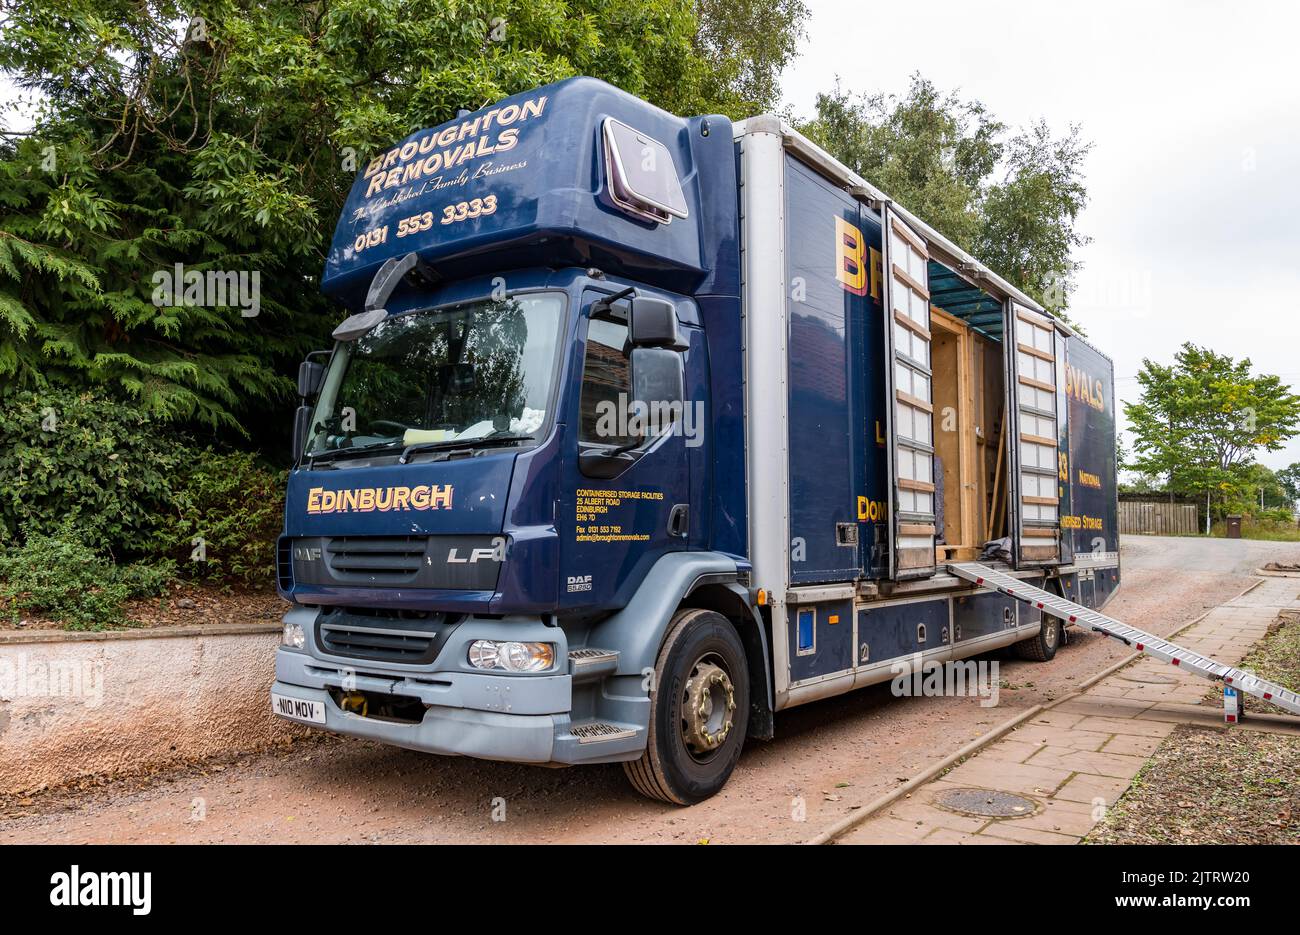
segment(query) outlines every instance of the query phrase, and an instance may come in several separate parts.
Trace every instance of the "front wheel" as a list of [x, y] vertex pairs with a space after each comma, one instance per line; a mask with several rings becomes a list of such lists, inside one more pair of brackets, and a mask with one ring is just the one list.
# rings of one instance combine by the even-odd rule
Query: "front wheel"
[[648, 797], [679, 805], [694, 804], [712, 796], [723, 787], [737, 763], [746, 735], [749, 706], [749, 681], [744, 650], [736, 630], [724, 616], [711, 611], [685, 608], [674, 617], [659, 654], [654, 671], [647, 748], [639, 760], [624, 763], [625, 772], [635, 789]]

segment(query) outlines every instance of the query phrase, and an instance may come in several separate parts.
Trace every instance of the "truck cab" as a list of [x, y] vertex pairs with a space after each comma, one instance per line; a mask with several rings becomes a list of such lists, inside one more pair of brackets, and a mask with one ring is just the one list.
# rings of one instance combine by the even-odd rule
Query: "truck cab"
[[653, 695], [670, 624], [692, 614], [685, 632], [695, 656], [668, 669], [698, 724], [684, 734], [679, 775], [664, 797], [689, 802], [710, 793], [733, 764], [748, 724], [751, 673], [763, 712], [771, 709], [762, 636], [746, 577], [743, 487], [726, 479], [741, 476], [739, 296], [735, 166], [729, 120], [719, 117], [678, 119], [594, 80], [575, 79], [522, 95], [413, 136], [371, 162], [356, 181], [328, 256], [323, 286], [350, 313], [335, 332], [335, 347], [304, 362], [279, 566], [279, 591], [292, 603], [276, 665], [273, 711], [296, 720], [429, 752], [538, 763], [639, 761], [647, 746]]

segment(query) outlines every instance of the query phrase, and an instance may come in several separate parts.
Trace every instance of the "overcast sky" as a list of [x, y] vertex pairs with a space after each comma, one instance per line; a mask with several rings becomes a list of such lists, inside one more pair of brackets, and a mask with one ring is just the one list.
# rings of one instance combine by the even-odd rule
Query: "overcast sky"
[[[1094, 240], [1075, 257], [1084, 263], [1071, 314], [1115, 361], [1119, 399], [1136, 399], [1138, 370], [1143, 356], [1168, 363], [1181, 342], [1192, 341], [1236, 357], [1249, 356], [1257, 371], [1273, 373], [1300, 387], [1300, 56], [1295, 43], [1300, 14], [1293, 5], [1239, 2], [1053, 4], [1041, 2], [866, 4], [841, 0], [809, 0], [813, 13], [802, 55], [783, 76], [786, 99], [802, 117], [812, 113], [816, 93], [833, 87], [837, 75], [851, 91], [901, 93], [916, 70], [941, 87], [981, 101], [1001, 120], [1015, 127], [1043, 117], [1059, 131], [1076, 122], [1095, 145], [1086, 165], [1090, 204], [1079, 225]], [[1274, 469], [1300, 460], [1300, 439], [1260, 459]]]

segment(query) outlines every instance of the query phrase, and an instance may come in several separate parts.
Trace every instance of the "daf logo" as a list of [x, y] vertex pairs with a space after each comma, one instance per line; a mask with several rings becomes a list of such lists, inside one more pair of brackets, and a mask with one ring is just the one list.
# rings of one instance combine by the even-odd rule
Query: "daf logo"
[[308, 562], [319, 561], [322, 557], [322, 549], [318, 547], [299, 546], [295, 546], [292, 551], [293, 557], [299, 561]]
[[492, 548], [476, 548], [470, 551], [469, 556], [460, 556], [458, 548], [453, 547], [449, 551], [446, 562], [450, 564], [475, 563], [482, 561], [504, 562], [506, 539], [502, 537], [495, 537], [492, 541]]

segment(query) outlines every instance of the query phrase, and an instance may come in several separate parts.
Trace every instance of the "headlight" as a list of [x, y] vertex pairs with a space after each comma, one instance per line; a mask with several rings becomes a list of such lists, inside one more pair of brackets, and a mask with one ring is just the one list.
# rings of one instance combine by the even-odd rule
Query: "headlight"
[[476, 668], [501, 670], [512, 672], [538, 672], [553, 668], [555, 663], [555, 644], [550, 643], [482, 640], [476, 640], [469, 645], [468, 662]]
[[305, 633], [303, 628], [300, 624], [287, 622], [283, 625], [281, 645], [296, 649], [302, 649], [305, 644]]

